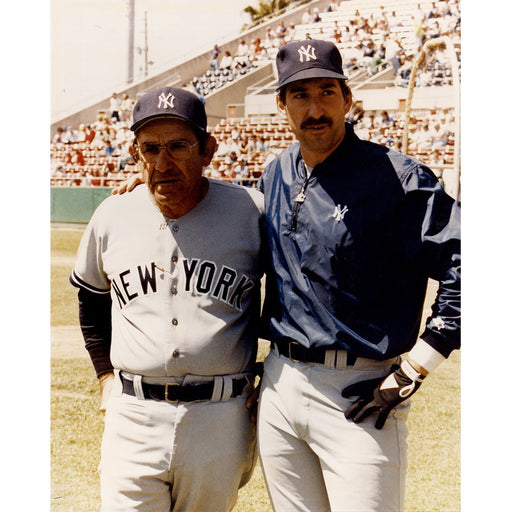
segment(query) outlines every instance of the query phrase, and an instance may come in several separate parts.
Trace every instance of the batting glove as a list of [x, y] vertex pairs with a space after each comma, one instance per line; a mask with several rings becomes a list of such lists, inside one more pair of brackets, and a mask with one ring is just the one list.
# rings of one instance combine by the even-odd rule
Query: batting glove
[[404, 360], [400, 366], [393, 365], [390, 374], [383, 379], [379, 378], [358, 382], [348, 386], [342, 390], [342, 397], [347, 398], [354, 396], [360, 396], [345, 412], [345, 417], [352, 420], [357, 424], [373, 413], [378, 413], [375, 425], [376, 429], [382, 429], [391, 410], [415, 393], [425, 378], [413, 368], [409, 362]]

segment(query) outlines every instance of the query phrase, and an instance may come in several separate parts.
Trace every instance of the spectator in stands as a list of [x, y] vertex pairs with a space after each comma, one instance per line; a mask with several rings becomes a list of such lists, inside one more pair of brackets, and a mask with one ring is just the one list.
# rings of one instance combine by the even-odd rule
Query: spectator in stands
[[116, 121], [120, 121], [120, 117], [121, 101], [116, 92], [114, 92], [111, 97], [110, 100], [110, 119]]
[[233, 123], [232, 126], [230, 133], [231, 138], [238, 144], [238, 140], [239, 141], [241, 137], [241, 133], [239, 125], [238, 125], [235, 123]]
[[274, 32], [269, 26], [266, 30], [266, 35], [264, 41], [263, 39], [263, 44], [264, 48], [266, 48], [268, 52], [279, 47], [279, 42], [276, 37]]
[[235, 177], [232, 167], [232, 161], [228, 154], [222, 161], [219, 167], [219, 171], [223, 180], [230, 181]]
[[105, 142], [104, 151], [107, 157], [108, 157], [112, 156], [115, 150], [115, 148], [112, 144], [110, 140], [106, 140]]
[[92, 178], [91, 174], [88, 170], [84, 170], [83, 173], [83, 178], [81, 179], [80, 186], [82, 186], [87, 187], [92, 186]]
[[276, 28], [275, 33], [277, 41], [277, 44], [280, 46], [285, 43], [285, 39], [287, 35], [287, 28], [285, 25], [284, 21], [281, 20]]
[[[416, 41], [418, 48], [420, 48], [423, 46], [426, 36], [427, 28], [426, 21], [426, 17], [424, 13], [421, 9], [418, 9], [414, 17], [414, 30]], [[418, 8], [421, 6], [418, 4]]]
[[249, 66], [251, 63], [249, 57], [249, 47], [245, 40], [241, 40], [239, 44], [233, 60], [233, 68], [241, 68]]
[[81, 143], [85, 142], [85, 124], [81, 123], [80, 123], [77, 134], [74, 142]]
[[445, 125], [444, 128], [439, 121], [435, 121], [432, 126], [430, 130], [432, 137], [432, 149], [439, 149], [443, 148], [447, 145], [448, 139], [448, 132]]
[[123, 96], [120, 107], [121, 121], [128, 122], [129, 122], [131, 118], [131, 114], [133, 106], [133, 103], [131, 99], [127, 93], [124, 93]]
[[354, 101], [351, 109], [349, 113], [347, 118], [347, 122], [354, 125], [358, 124], [360, 120], [364, 117], [364, 110], [362, 105], [362, 101]]
[[115, 130], [111, 131], [111, 138], [115, 144], [125, 145], [129, 145], [133, 140], [133, 136], [131, 132], [126, 125], [122, 125], [116, 132]]
[[308, 8], [303, 14], [301, 18], [301, 24], [308, 24], [313, 23], [313, 20], [314, 18], [310, 8]]
[[220, 136], [218, 140], [218, 145], [215, 154], [219, 157], [224, 157], [228, 155], [230, 150], [230, 146], [227, 140], [227, 136]]
[[221, 161], [217, 158], [213, 158], [209, 166], [205, 168], [204, 174], [206, 177], [210, 177], [214, 179], [220, 179], [222, 178], [222, 174], [220, 170]]
[[385, 37], [389, 35], [389, 26], [387, 20], [388, 19], [384, 17], [380, 17], [382, 18], [377, 19], [375, 23], [374, 27], [368, 27], [370, 28], [369, 33], [373, 34], [374, 35], [379, 35], [383, 37]]
[[233, 63], [233, 58], [230, 51], [226, 50], [222, 59], [220, 63], [219, 68], [221, 70], [231, 70]]
[[250, 53], [253, 63], [260, 61], [268, 60], [269, 59], [268, 55], [267, 50], [263, 45], [259, 37], [253, 40], [250, 46]]
[[242, 136], [241, 136], [239, 141], [238, 143], [238, 147], [239, 155], [244, 158], [247, 158], [249, 153], [249, 141], [248, 136], [244, 135]]
[[393, 10], [389, 16], [388, 15], [387, 19], [388, 24], [389, 30], [395, 29], [394, 28], [403, 26], [403, 24], [399, 17], [397, 16], [395, 11]]
[[267, 140], [266, 140], [264, 136], [260, 136], [257, 140], [256, 145], [256, 150], [260, 152], [264, 152], [268, 150], [269, 148], [269, 144]]
[[360, 139], [365, 140], [369, 140], [371, 139], [371, 135], [370, 131], [367, 126], [364, 122], [361, 122], [356, 125], [354, 125], [354, 132]]
[[376, 49], [375, 44], [373, 40], [369, 39], [364, 42], [360, 42], [357, 47], [360, 51], [360, 61], [362, 65], [369, 68], [374, 59], [376, 55]]
[[403, 145], [401, 140], [397, 140], [395, 139], [394, 143], [391, 148], [392, 149], [398, 152], [402, 152], [402, 149]]
[[416, 86], [425, 87], [426, 87], [432, 84], [432, 73], [427, 69], [423, 69], [419, 68], [417, 72], [416, 79]]
[[346, 70], [349, 75], [359, 69], [359, 65], [356, 57], [351, 57], [348, 61], [346, 66]]
[[258, 151], [257, 146], [257, 138], [255, 134], [252, 134], [249, 138], [249, 140], [247, 146], [248, 156], [250, 160], [257, 151]]
[[375, 74], [378, 72], [378, 68], [379, 66], [383, 61], [385, 57], [385, 49], [384, 44], [381, 44], [377, 50], [376, 50], [372, 59], [370, 63], [369, 69], [369, 73], [371, 74]]
[[387, 111], [382, 111], [381, 113], [381, 117], [379, 121], [379, 124], [385, 126], [392, 126], [394, 122], [394, 120], [389, 114]]
[[54, 178], [61, 178], [65, 176], [65, 169], [63, 165], [57, 165], [55, 169], [52, 174]]
[[64, 143], [63, 137], [65, 130], [66, 129], [62, 126], [58, 126], [57, 129], [56, 133], [55, 133], [53, 138], [52, 141], [54, 144], [63, 143]]
[[237, 161], [238, 159], [238, 154], [236, 150], [234, 149], [232, 150], [231, 150], [228, 156], [229, 160], [229, 164], [230, 164], [232, 168], [233, 166]]
[[406, 87], [409, 83], [410, 75], [412, 71], [414, 55], [412, 54], [408, 54], [404, 56], [403, 61], [398, 70], [394, 81], [395, 85], [400, 86]]
[[66, 143], [66, 144], [75, 142], [76, 138], [76, 134], [77, 130], [75, 130], [70, 126], [65, 126], [63, 132], [61, 136], [61, 142]]
[[427, 19], [436, 18], [440, 16], [441, 14], [440, 10], [436, 7], [436, 3], [432, 1], [431, 6], [431, 7], [427, 15]]
[[287, 28], [287, 33], [285, 37], [285, 42], [289, 42], [294, 40], [295, 39], [296, 29], [295, 25], [292, 21]]
[[429, 152], [427, 157], [426, 162], [433, 171], [435, 175], [439, 178], [441, 178], [443, 173], [443, 168], [446, 164], [445, 160], [441, 151], [438, 147]]
[[370, 130], [372, 130], [376, 128], [375, 114], [369, 114], [368, 116], [363, 118], [362, 122], [364, 126]]
[[413, 13], [414, 18], [417, 19], [425, 20], [426, 18], [426, 14], [422, 7], [420, 3], [418, 3], [414, 12]]
[[244, 186], [250, 185], [250, 182], [248, 180], [250, 176], [249, 167], [248, 169], [247, 163], [245, 159], [240, 159], [242, 160], [232, 163], [232, 172], [234, 176], [231, 182]]
[[74, 149], [74, 150], [71, 155], [70, 163], [74, 165], [75, 167], [78, 166], [82, 166], [85, 164], [85, 160], [81, 149]]
[[100, 138], [105, 138], [107, 135], [109, 128], [110, 130], [111, 124], [110, 119], [104, 111], [100, 111], [97, 115], [97, 119], [95, 122], [95, 127], [97, 134]]
[[340, 41], [343, 45], [352, 41], [352, 33], [351, 33], [349, 25], [345, 25], [340, 29], [341, 31], [341, 37]]
[[119, 147], [119, 165], [118, 167], [120, 171], [124, 171], [128, 166], [136, 164], [135, 163], [131, 154], [129, 150], [130, 144], [124, 144]]
[[394, 76], [396, 75], [401, 64], [401, 56], [403, 53], [403, 49], [399, 42], [399, 39], [395, 37], [389, 37], [384, 44], [384, 60], [391, 62], [393, 69]]
[[417, 133], [415, 138], [416, 148], [418, 152], [423, 152], [427, 151], [431, 148], [432, 144], [432, 135], [429, 129], [428, 122], [423, 122]]
[[211, 58], [209, 65], [214, 71], [220, 69], [221, 51], [216, 43], [212, 51]]
[[332, 32], [330, 36], [331, 40], [337, 44], [338, 44], [342, 42], [342, 33], [338, 24], [338, 21], [335, 21], [335, 25]]

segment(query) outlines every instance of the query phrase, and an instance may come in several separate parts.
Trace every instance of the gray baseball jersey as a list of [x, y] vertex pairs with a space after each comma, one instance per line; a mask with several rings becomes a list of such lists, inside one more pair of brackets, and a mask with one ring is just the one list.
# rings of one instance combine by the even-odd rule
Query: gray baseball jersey
[[256, 324], [260, 307], [260, 293], [263, 195], [257, 191], [209, 179], [209, 189], [205, 198], [188, 213], [176, 220], [166, 218], [153, 203], [146, 186], [139, 186], [130, 194], [110, 196], [97, 208], [82, 238], [71, 278], [73, 284], [97, 293], [110, 293], [112, 298], [112, 331], [111, 360], [114, 368], [145, 376], [167, 376], [236, 374], [245, 371], [254, 359], [257, 348]]

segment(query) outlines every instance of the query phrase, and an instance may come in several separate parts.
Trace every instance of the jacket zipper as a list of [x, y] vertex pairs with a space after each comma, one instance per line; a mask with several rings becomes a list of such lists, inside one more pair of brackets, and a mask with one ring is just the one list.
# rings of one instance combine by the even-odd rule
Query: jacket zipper
[[306, 178], [303, 183], [300, 191], [294, 200], [295, 204], [293, 209], [291, 223], [291, 230], [296, 233], [297, 227], [297, 219], [300, 207], [304, 202], [306, 197], [305, 192], [308, 185], [311, 174], [306, 174]]

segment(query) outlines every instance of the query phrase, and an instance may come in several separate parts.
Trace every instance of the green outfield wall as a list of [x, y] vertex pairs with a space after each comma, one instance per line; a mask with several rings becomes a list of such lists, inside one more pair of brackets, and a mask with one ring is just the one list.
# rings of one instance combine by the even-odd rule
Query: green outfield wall
[[51, 187], [51, 222], [70, 223], [87, 223], [90, 219], [97, 206], [107, 197], [111, 194], [111, 188], [107, 187]]

